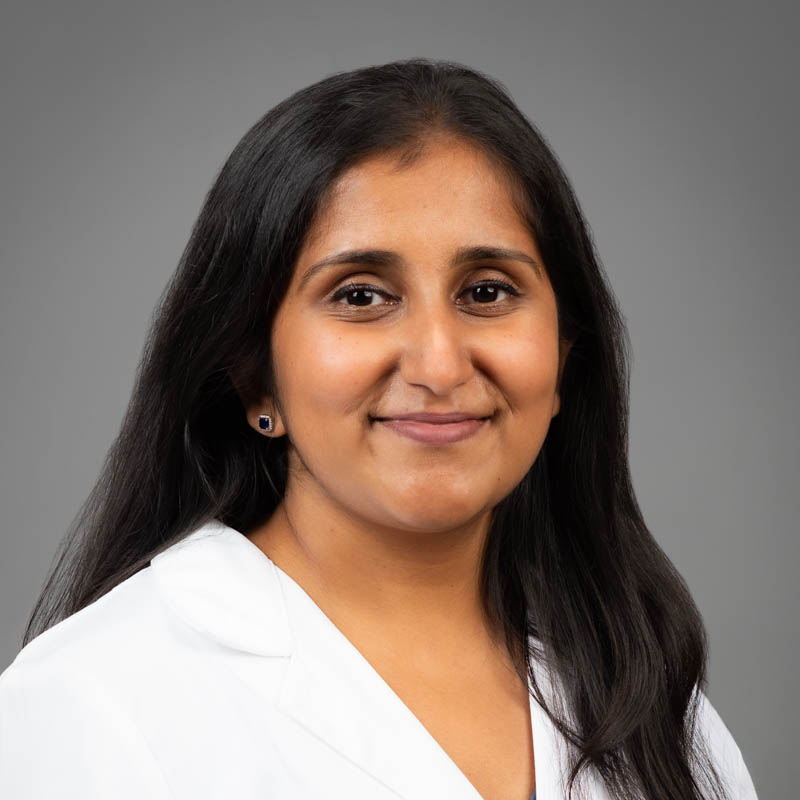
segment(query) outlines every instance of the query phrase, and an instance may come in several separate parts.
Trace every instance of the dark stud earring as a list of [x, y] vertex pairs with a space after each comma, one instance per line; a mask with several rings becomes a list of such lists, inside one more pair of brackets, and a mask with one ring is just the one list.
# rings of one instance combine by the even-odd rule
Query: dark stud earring
[[271, 415], [263, 414], [258, 417], [259, 428], [264, 431], [271, 431], [273, 426]]

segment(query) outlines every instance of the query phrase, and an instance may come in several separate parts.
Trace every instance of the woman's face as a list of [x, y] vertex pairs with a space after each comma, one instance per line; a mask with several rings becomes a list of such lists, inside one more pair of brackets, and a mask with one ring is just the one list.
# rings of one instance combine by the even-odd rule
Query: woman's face
[[[518, 216], [503, 178], [476, 149], [450, 138], [430, 142], [425, 154], [413, 166], [399, 169], [395, 156], [372, 157], [342, 175], [302, 247], [287, 294], [274, 321], [272, 341], [275, 375], [284, 413], [273, 434], [289, 433], [290, 475], [286, 493], [299, 492], [375, 524], [416, 531], [453, 529], [489, 511], [519, 483], [539, 453], [551, 420], [560, 407], [557, 385], [566, 349], [560, 354], [555, 297], [534, 238]], [[420, 412], [443, 413], [459, 412], [486, 420], [452, 425], [390, 422], [391, 418]], [[356, 259], [336, 255], [353, 250], [382, 252]], [[477, 248], [501, 248], [518, 254], [493, 257]], [[273, 407], [268, 398], [250, 414], [253, 425], [257, 414]], [[471, 426], [466, 437], [445, 442]], [[313, 270], [322, 260], [333, 263]]]

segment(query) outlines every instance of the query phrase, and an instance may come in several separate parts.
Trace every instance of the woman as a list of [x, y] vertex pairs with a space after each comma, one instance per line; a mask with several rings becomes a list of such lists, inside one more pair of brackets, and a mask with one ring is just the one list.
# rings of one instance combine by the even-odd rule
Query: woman
[[17, 797], [458, 798], [756, 798], [741, 752], [704, 694], [706, 645], [702, 622], [683, 581], [648, 531], [635, 500], [627, 462], [627, 342], [622, 321], [572, 190], [553, 153], [498, 83], [462, 65], [417, 59], [333, 75], [279, 103], [245, 135], [218, 174], [155, 319], [120, 435], [31, 616], [21, 652], [1, 678], [0, 795]]

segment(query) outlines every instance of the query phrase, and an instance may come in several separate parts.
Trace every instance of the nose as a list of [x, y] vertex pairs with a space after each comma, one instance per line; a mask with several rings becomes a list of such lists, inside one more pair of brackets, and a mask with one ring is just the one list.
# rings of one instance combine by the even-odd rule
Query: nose
[[475, 370], [471, 353], [470, 337], [476, 333], [469, 330], [463, 319], [459, 319], [459, 312], [447, 303], [425, 303], [407, 317], [402, 330], [397, 331], [402, 350], [400, 372], [408, 384], [425, 386], [436, 395], [446, 395], [473, 376]]

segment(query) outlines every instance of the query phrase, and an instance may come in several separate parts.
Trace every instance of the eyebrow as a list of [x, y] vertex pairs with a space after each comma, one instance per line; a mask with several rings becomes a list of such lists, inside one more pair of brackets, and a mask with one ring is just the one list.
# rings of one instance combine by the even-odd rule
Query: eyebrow
[[[317, 273], [327, 267], [339, 264], [359, 264], [397, 268], [403, 266], [405, 261], [399, 254], [391, 250], [373, 249], [354, 249], [336, 253], [311, 266], [303, 275], [299, 284], [299, 290]], [[538, 277], [543, 277], [543, 269], [541, 264], [523, 251], [487, 245], [460, 247], [455, 253], [451, 261], [451, 267], [487, 260], [510, 260], [522, 262], [532, 266]]]

